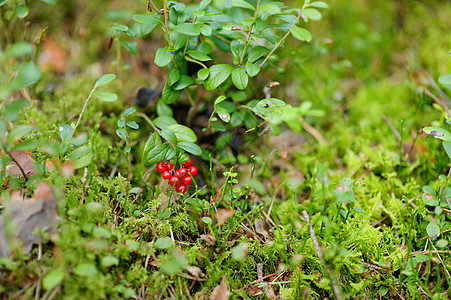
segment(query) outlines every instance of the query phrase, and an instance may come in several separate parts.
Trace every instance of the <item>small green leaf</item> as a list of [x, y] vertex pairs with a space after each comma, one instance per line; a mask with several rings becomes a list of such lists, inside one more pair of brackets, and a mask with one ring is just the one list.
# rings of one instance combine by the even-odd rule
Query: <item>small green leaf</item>
[[179, 24], [173, 27], [172, 28], [171, 30], [179, 33], [191, 36], [197, 36], [201, 34], [200, 27], [198, 24], [188, 23], [181, 23], [183, 24]]
[[33, 140], [29, 140], [22, 142], [18, 144], [13, 147], [12, 147], [11, 151], [22, 151], [32, 149], [37, 147], [38, 145], [37, 141]]
[[171, 104], [177, 100], [180, 96], [181, 95], [181, 91], [180, 90], [176, 90], [171, 87], [167, 85], [165, 85], [162, 92], [162, 100], [167, 104]]
[[193, 58], [198, 61], [208, 61], [212, 59], [207, 55], [201, 52], [193, 50], [189, 50], [188, 52], [187, 50], [187, 54]]
[[112, 26], [112, 28], [118, 31], [125, 32], [127, 32], [129, 30], [128, 26], [127, 26], [123, 24], [116, 24]]
[[131, 53], [133, 54], [137, 52], [137, 43], [132, 41], [120, 41], [120, 44], [125, 48]]
[[211, 0], [202, 0], [199, 5], [199, 10], [204, 10], [211, 2]]
[[181, 75], [181, 77], [179, 81], [171, 87], [175, 90], [181, 90], [193, 84], [194, 82], [194, 80], [189, 76], [185, 75]]
[[155, 247], [159, 249], [166, 249], [172, 246], [173, 244], [172, 240], [168, 237], [164, 237], [162, 238], [158, 238], [155, 242]]
[[197, 137], [193, 131], [189, 128], [183, 125], [177, 124], [176, 124], [166, 127], [171, 130], [175, 133], [178, 142], [185, 141], [189, 142], [193, 142], [193, 143], [197, 141]]
[[137, 129], [135, 130], [139, 129], [139, 124], [138, 124], [134, 121], [128, 121], [126, 122], [126, 126], [127, 126], [133, 129]]
[[154, 125], [160, 129], [163, 129], [171, 125], [177, 124], [177, 121], [173, 118], [170, 116], [161, 116], [154, 119]]
[[322, 8], [327, 8], [328, 6], [325, 2], [319, 1], [315, 1], [317, 2], [312, 2], [308, 5], [311, 7]]
[[181, 76], [180, 72], [178, 68], [173, 68], [168, 75], [167, 85], [170, 86], [171, 86], [180, 80]]
[[166, 128], [162, 130], [161, 133], [166, 140], [174, 145], [177, 143], [177, 138], [173, 131], [169, 129]]
[[27, 134], [31, 132], [33, 128], [31, 125], [19, 125], [11, 130], [8, 134], [7, 137], [8, 144], [11, 144], [25, 136]]
[[218, 64], [210, 67], [210, 75], [204, 84], [207, 91], [208, 90], [213, 90], [215, 89], [225, 81], [230, 75], [233, 69], [233, 67], [227, 64]]
[[432, 222], [430, 222], [427, 226], [426, 230], [428, 235], [432, 238], [434, 239], [438, 237], [440, 234], [440, 229], [438, 225]]
[[239, 90], [243, 90], [247, 87], [248, 83], [248, 76], [246, 73], [246, 69], [244, 68], [237, 68], [233, 70], [231, 76], [233, 84], [234, 82], [235, 87], [239, 89]]
[[173, 113], [172, 108], [163, 101], [158, 99], [156, 107], [157, 115], [160, 116], [173, 116]]
[[25, 87], [33, 84], [40, 80], [41, 76], [41, 73], [39, 69], [34, 62], [30, 61], [28, 61], [17, 67], [18, 74], [14, 81], [16, 83], [21, 87]]
[[425, 127], [422, 131], [436, 138], [444, 141], [451, 142], [451, 133], [448, 131], [442, 128], [438, 127]]
[[5, 54], [7, 56], [15, 57], [19, 57], [30, 54], [33, 52], [33, 48], [34, 49], [32, 44], [23, 42], [19, 42], [21, 43], [16, 43], [12, 45], [11, 45], [10, 49], [7, 50]]
[[197, 156], [202, 154], [202, 149], [197, 145], [191, 142], [179, 142], [178, 144], [177, 142], [177, 147], [179, 147], [187, 152]]
[[84, 263], [77, 265], [74, 270], [74, 274], [84, 277], [93, 277], [97, 276], [97, 269], [94, 264], [88, 263]]
[[95, 91], [92, 95], [98, 98], [103, 101], [108, 102], [112, 102], [116, 101], [118, 97], [117, 94], [105, 91]]
[[16, 13], [17, 17], [21, 19], [27, 17], [27, 16], [29, 12], [29, 7], [26, 5], [18, 5], [16, 8]]
[[73, 132], [73, 128], [69, 125], [67, 124], [65, 124], [61, 126], [60, 125], [59, 130], [61, 139], [63, 143], [68, 143]]
[[217, 115], [222, 119], [220, 120], [222, 120], [227, 123], [230, 121], [230, 115], [226, 109], [222, 107], [217, 107], [216, 110]]
[[99, 87], [109, 83], [110, 82], [116, 78], [116, 75], [114, 74], [106, 74], [104, 75], [96, 81], [95, 86], [94, 84], [94, 89], [97, 89]]
[[254, 11], [255, 9], [255, 7], [246, 1], [244, 0], [232, 0], [232, 6], [235, 7], [239, 7], [252, 10]]
[[202, 24], [204, 25], [200, 25], [200, 30], [202, 35], [207, 36], [211, 36], [213, 31], [213, 28], [210, 26], [206, 24]]
[[166, 160], [170, 160], [175, 157], [175, 156], [177, 153], [176, 149], [175, 149], [171, 146], [169, 146], [167, 151], [165, 157]]
[[59, 269], [54, 269], [50, 271], [43, 277], [42, 283], [45, 290], [50, 290], [52, 289], [62, 282], [66, 274], [65, 272]]
[[160, 144], [161, 144], [161, 140], [160, 136], [156, 133], [152, 133], [154, 134], [151, 134], [145, 145], [143, 152], [142, 160], [144, 161], [145, 165], [149, 165], [147, 162], [147, 157], [149, 152], [156, 146]]
[[212, 223], [212, 219], [209, 217], [202, 217], [202, 221], [207, 224], [211, 224]]
[[445, 151], [450, 159], [451, 159], [451, 142], [445, 141], [443, 141], [443, 146], [445, 150]]
[[160, 48], [158, 49], [155, 55], [155, 64], [160, 67], [162, 67], [168, 65], [174, 57], [175, 51], [172, 47], [166, 46], [162, 48]]
[[443, 75], [438, 78], [439, 83], [446, 86], [451, 86], [451, 74], [445, 74], [447, 75]]
[[226, 99], [227, 99], [227, 97], [223, 95], [221, 95], [217, 97], [214, 103], [214, 107], [215, 106]]
[[307, 8], [303, 10], [302, 9], [302, 13], [309, 19], [314, 20], [320, 20], [321, 18], [321, 13], [317, 10], [313, 8]]
[[103, 267], [107, 267], [116, 266], [120, 263], [119, 262], [118, 258], [111, 256], [105, 256], [104, 258], [103, 256], [101, 263]]
[[246, 70], [247, 74], [251, 77], [253, 77], [259, 73], [260, 71], [260, 67], [257, 65], [248, 61], [246, 64]]
[[309, 42], [312, 40], [312, 36], [310, 32], [307, 29], [295, 26], [290, 29], [290, 33], [297, 39], [303, 41]]
[[158, 14], [137, 14], [132, 17], [132, 19], [135, 21], [144, 24], [149, 24], [154, 25], [163, 24], [163, 23], [160, 19], [160, 15]]
[[204, 80], [207, 79], [210, 73], [209, 69], [204, 68], [200, 70], [199, 70], [197, 74], [197, 75], [200, 80]]
[[126, 136], [125, 132], [123, 128], [118, 129], [116, 130], [116, 134], [123, 140], [125, 141], [126, 140]]
[[166, 144], [162, 144], [158, 145], [149, 151], [146, 159], [146, 163], [147, 165], [151, 165], [159, 162], [164, 160], [166, 156], [168, 150], [170, 146], [168, 145], [170, 144], [164, 143]]
[[122, 115], [123, 118], [125, 118], [135, 113], [136, 111], [137, 110], [133, 107], [128, 108], [127, 111], [126, 109]]
[[261, 57], [268, 54], [270, 50], [268, 48], [261, 46], [254, 46], [249, 52], [248, 57], [248, 61], [251, 63], [255, 62], [257, 60]]

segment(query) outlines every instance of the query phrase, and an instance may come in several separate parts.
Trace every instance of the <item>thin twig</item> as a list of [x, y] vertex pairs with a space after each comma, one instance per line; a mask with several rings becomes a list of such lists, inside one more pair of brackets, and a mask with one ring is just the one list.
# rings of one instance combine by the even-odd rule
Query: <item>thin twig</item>
[[302, 127], [319, 142], [324, 144], [328, 144], [326, 139], [313, 127], [309, 124], [303, 120], [302, 121]]
[[384, 115], [386, 114], [382, 114], [382, 118], [387, 124], [390, 128], [396, 137], [399, 142], [401, 140], [401, 136], [399, 132], [395, 127], [391, 121]]
[[253, 18], [254, 22], [251, 25], [250, 30], [249, 28], [249, 33], [246, 40], [242, 55], [240, 59], [239, 66], [241, 66], [243, 62], [250, 39], [252, 35], [252, 31], [254, 26], [254, 24], [257, 18], [261, 0], [258, 0], [256, 8], [254, 12], [254, 16]]

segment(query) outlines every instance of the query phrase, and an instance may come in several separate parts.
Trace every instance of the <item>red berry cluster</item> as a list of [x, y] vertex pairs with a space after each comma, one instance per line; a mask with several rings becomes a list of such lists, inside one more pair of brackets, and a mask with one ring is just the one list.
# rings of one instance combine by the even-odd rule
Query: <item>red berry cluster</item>
[[174, 171], [174, 165], [170, 163], [159, 162], [156, 167], [157, 172], [161, 173], [163, 178], [167, 180], [171, 186], [175, 186], [175, 191], [178, 193], [184, 193], [187, 191], [187, 187], [193, 182], [192, 177], [196, 176], [198, 170], [195, 166], [191, 165], [193, 160], [189, 159], [188, 161], [184, 163], [182, 167]]

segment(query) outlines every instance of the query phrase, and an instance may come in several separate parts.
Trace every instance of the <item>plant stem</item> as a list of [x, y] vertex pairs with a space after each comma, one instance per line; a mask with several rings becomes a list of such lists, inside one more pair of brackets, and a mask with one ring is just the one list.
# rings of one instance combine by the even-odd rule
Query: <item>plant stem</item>
[[44, 34], [48, 28], [48, 26], [46, 26], [42, 31], [39, 39], [37, 43], [36, 48], [34, 60], [34, 61], [36, 64], [38, 60], [38, 56], [40, 48], [40, 47], [42, 40]]
[[258, 0], [257, 3], [257, 5], [254, 14], [254, 21], [251, 25], [249, 32], [244, 48], [239, 64], [239, 66], [241, 66], [244, 59], [245, 54], [251, 37], [254, 24], [257, 18], [258, 13], [261, 1], [262, 0]]
[[275, 51], [283, 42], [288, 36], [290, 33], [291, 28], [292, 28], [297, 24], [300, 19], [301, 15], [301, 12], [304, 6], [298, 14], [298, 16], [296, 19], [292, 24], [290, 28], [287, 32], [283, 37], [275, 46], [266, 57], [259, 67], [262, 67]]
[[79, 125], [83, 115], [86, 109], [90, 99], [91, 99], [93, 92], [94, 94], [95, 88], [93, 88], [85, 101], [84, 105], [78, 119], [76, 124], [69, 139], [69, 141], [71, 140], [76, 130]]
[[207, 69], [209, 68], [204, 64], [203, 63], [196, 60], [192, 59], [185, 55], [186, 56], [184, 56], [186, 60], [200, 65], [204, 68]]

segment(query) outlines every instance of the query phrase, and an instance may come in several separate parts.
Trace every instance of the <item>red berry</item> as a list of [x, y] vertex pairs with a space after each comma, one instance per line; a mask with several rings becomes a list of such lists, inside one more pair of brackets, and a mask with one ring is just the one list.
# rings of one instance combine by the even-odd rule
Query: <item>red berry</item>
[[187, 170], [185, 168], [181, 168], [180, 167], [179, 172], [182, 176], [182, 177], [187, 175]]
[[189, 186], [193, 181], [191, 177], [190, 176], [186, 176], [182, 178], [183, 185], [184, 184], [187, 186]]
[[188, 172], [193, 176], [196, 176], [198, 172], [198, 170], [195, 166], [191, 166], [188, 168]]
[[189, 158], [189, 160], [187, 162], [183, 163], [183, 166], [187, 167], [191, 166], [192, 162], [191, 158]]
[[171, 172], [165, 171], [164, 171], [162, 175], [163, 179], [169, 179], [173, 176], [169, 173]]
[[187, 189], [186, 185], [182, 184], [178, 186], [175, 189], [176, 192], [179, 193], [184, 193], [188, 190]]
[[180, 180], [177, 176], [172, 176], [169, 180], [169, 184], [172, 186], [174, 186], [179, 183], [179, 179]]
[[167, 167], [165, 163], [163, 162], [159, 162], [156, 167], [157, 172], [162, 173], [165, 171], [167, 171]]
[[167, 170], [170, 171], [172, 170], [174, 166], [172, 165], [174, 164], [169, 163], [165, 166], [167, 166]]
[[181, 179], [183, 176], [180, 171], [179, 169], [177, 170], [175, 170], [174, 175], [179, 178]]

